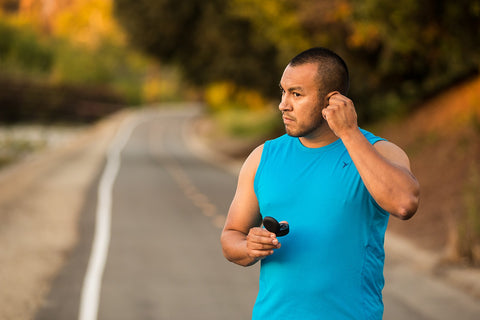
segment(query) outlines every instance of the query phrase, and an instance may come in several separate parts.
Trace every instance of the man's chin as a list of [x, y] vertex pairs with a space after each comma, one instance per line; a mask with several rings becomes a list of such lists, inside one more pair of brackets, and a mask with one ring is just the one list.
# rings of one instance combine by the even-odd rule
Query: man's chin
[[293, 130], [296, 129], [288, 126], [285, 126], [285, 130], [286, 134], [292, 137], [297, 137], [295, 138], [302, 137], [304, 134], [304, 132], [300, 130]]
[[286, 134], [292, 137], [299, 138], [297, 137], [302, 137], [302, 135], [298, 134], [298, 133], [287, 130], [286, 129]]

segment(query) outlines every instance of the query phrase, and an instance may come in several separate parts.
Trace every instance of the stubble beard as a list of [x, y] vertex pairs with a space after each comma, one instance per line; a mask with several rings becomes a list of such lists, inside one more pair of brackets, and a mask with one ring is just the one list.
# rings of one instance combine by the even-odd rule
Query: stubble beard
[[326, 125], [328, 126], [328, 124], [324, 118], [321, 112], [324, 106], [323, 106], [319, 104], [318, 103], [316, 107], [320, 108], [320, 112], [314, 115], [316, 119], [307, 125], [305, 125], [301, 127], [291, 128], [290, 129], [288, 125], [285, 125], [285, 129], [286, 133], [287, 134], [292, 137], [300, 138], [301, 137], [306, 137], [312, 134], [313, 132]]
[[287, 134], [292, 137], [296, 137], [298, 138], [302, 137], [306, 137], [313, 133], [315, 131], [320, 128], [326, 124], [326, 121], [322, 118], [324, 117], [319, 117], [319, 119], [308, 126], [304, 126], [299, 128], [289, 128], [286, 124], [285, 127], [286, 134]]

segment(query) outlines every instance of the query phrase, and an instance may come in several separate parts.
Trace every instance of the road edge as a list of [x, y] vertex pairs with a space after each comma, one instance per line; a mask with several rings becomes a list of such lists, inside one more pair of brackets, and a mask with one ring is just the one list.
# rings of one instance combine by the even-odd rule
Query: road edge
[[132, 110], [121, 110], [86, 128], [61, 145], [39, 151], [27, 159], [3, 168], [0, 172], [0, 182], [4, 187], [0, 196], [0, 242], [2, 246], [0, 253], [0, 261], [2, 268], [0, 275], [0, 286], [9, 290], [0, 290], [0, 319], [32, 319], [47, 297], [53, 281], [62, 267], [78, 240], [78, 221], [88, 189], [104, 162], [106, 149], [123, 119], [132, 115]]

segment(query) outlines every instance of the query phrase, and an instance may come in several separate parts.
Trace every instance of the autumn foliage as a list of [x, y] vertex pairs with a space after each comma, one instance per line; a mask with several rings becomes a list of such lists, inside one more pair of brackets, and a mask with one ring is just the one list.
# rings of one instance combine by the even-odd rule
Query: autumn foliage
[[276, 96], [277, 82], [286, 63], [295, 53], [312, 46], [326, 46], [340, 53], [350, 66], [352, 76], [351, 95], [358, 104], [363, 120], [406, 112], [406, 107], [479, 71], [480, 58], [477, 46], [480, 27], [480, 2], [468, 0], [389, 1], [385, 0], [303, 0], [260, 1], [250, 0], [191, 0], [185, 1], [169, 0], [143, 1], [116, 0], [115, 12], [129, 35], [130, 41], [150, 54], [164, 61], [178, 64], [188, 80], [200, 86], [227, 81], [239, 86], [254, 89], [271, 98]]

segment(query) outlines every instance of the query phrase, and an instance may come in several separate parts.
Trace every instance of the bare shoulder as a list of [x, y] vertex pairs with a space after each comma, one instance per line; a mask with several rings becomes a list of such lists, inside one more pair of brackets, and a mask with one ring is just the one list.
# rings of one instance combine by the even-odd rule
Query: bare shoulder
[[391, 142], [382, 140], [375, 143], [374, 146], [377, 152], [390, 161], [396, 164], [406, 168], [410, 170], [410, 161], [405, 151], [395, 144]]
[[260, 163], [263, 150], [264, 144], [262, 144], [255, 148], [250, 154], [245, 161], [240, 172], [240, 175], [252, 175], [254, 176]]

